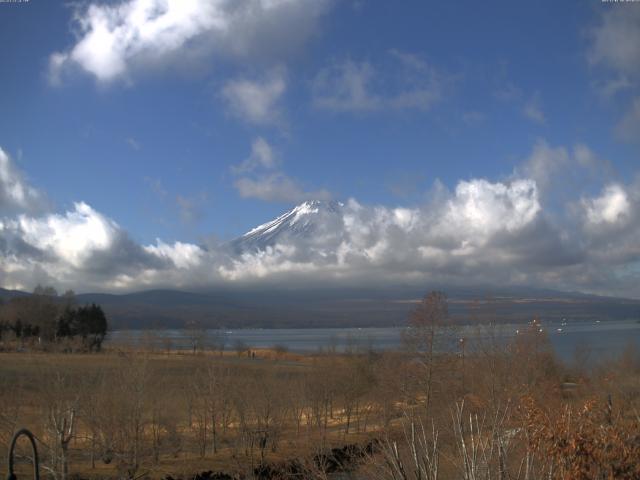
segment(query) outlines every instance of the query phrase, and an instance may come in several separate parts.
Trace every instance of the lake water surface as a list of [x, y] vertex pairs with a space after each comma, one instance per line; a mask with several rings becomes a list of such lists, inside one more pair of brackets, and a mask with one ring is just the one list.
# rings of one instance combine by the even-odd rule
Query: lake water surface
[[[307, 353], [327, 349], [342, 351], [351, 348], [371, 348], [375, 350], [387, 350], [400, 348], [402, 344], [402, 332], [405, 327], [388, 327], [384, 328], [326, 328], [209, 330], [198, 335], [200, 341], [206, 348], [221, 343], [230, 351], [240, 344], [244, 344], [254, 349], [271, 348], [277, 345], [293, 352]], [[543, 323], [541, 327], [547, 334], [558, 356], [565, 361], [571, 361], [577, 356], [575, 352], [580, 352], [580, 356], [591, 362], [603, 360], [617, 356], [631, 344], [640, 349], [640, 323], [636, 320], [627, 321]], [[112, 345], [133, 345], [152, 342], [158, 348], [164, 348], [168, 338], [172, 349], [192, 349], [192, 334], [184, 330], [160, 330], [150, 334], [139, 330], [111, 331], [107, 342]], [[487, 338], [487, 326], [462, 326], [457, 330], [456, 335], [467, 340], [469, 348]], [[507, 324], [496, 326], [496, 336], [500, 341], [507, 342], [527, 326], [522, 324]]]

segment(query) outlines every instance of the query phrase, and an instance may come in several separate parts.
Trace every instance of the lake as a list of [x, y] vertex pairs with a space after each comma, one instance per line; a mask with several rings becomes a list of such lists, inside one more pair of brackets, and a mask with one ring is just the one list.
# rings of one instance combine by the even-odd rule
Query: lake
[[[308, 353], [326, 349], [333, 349], [340, 351], [350, 348], [371, 348], [375, 350], [399, 349], [402, 345], [401, 334], [405, 327], [388, 327], [386, 328], [327, 328], [210, 330], [198, 333], [199, 340], [206, 348], [211, 345], [223, 343], [227, 350], [233, 350], [237, 344], [244, 344], [254, 349], [271, 348], [277, 345], [293, 352]], [[544, 323], [540, 326], [547, 334], [558, 356], [565, 361], [573, 361], [578, 350], [590, 362], [599, 361], [616, 356], [631, 344], [640, 349], [640, 323], [634, 319], [629, 321], [585, 322], [578, 321], [570, 322]], [[172, 349], [192, 349], [191, 337], [194, 335], [185, 330], [160, 330], [150, 333], [139, 330], [121, 330], [110, 333], [107, 342], [110, 346], [125, 345], [129, 346], [145, 343], [153, 343], [158, 348], [163, 348], [168, 337]], [[478, 326], [461, 326], [456, 335], [466, 338], [470, 346], [486, 337], [486, 327]], [[496, 337], [505, 342], [517, 335], [518, 331], [527, 327], [522, 324], [505, 324], [496, 327]]]

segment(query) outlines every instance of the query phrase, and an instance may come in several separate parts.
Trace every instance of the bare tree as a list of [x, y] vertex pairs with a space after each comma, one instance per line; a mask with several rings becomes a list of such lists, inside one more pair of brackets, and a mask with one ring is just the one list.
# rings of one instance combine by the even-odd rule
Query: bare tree
[[147, 436], [150, 437], [152, 455], [154, 464], [158, 465], [160, 460], [161, 448], [166, 437], [170, 437], [175, 431], [175, 426], [171, 419], [171, 412], [167, 409], [166, 400], [167, 394], [170, 390], [162, 375], [154, 374], [149, 386], [147, 396], [148, 400], [146, 408], [149, 414], [148, 423], [148, 432]]
[[70, 443], [76, 432], [76, 423], [79, 404], [79, 395], [70, 387], [72, 380], [67, 373], [59, 369], [47, 370], [43, 376], [42, 408], [45, 415], [45, 430], [48, 440], [50, 456], [50, 464], [45, 467], [56, 480], [67, 480], [69, 473], [69, 456], [68, 452]]
[[186, 336], [188, 340], [194, 355], [200, 350], [204, 349], [206, 337], [206, 330], [200, 322], [195, 320], [192, 320], [185, 323], [185, 330]]
[[444, 350], [444, 344], [449, 338], [450, 333], [445, 331], [451, 325], [449, 321], [447, 301], [446, 295], [442, 292], [432, 291], [423, 297], [423, 298], [411, 313], [409, 320], [408, 327], [405, 331], [403, 337], [404, 344], [416, 358], [422, 368], [423, 372], [419, 381], [428, 413], [431, 405], [436, 368], [436, 353]]
[[147, 424], [149, 370], [147, 357], [126, 356], [121, 358], [115, 368], [106, 375], [101, 386], [99, 427], [103, 451], [103, 459], [107, 464], [116, 459], [116, 466], [121, 477], [131, 479], [135, 477], [143, 462], [145, 451], [145, 428]]
[[350, 355], [345, 358], [344, 363], [336, 372], [337, 379], [336, 386], [337, 392], [342, 404], [342, 412], [345, 419], [345, 424], [344, 433], [348, 435], [354, 419], [357, 424], [357, 428], [359, 431], [362, 404], [365, 396], [371, 389], [374, 382], [372, 367], [372, 363], [364, 355]]
[[189, 426], [194, 435], [196, 443], [198, 447], [198, 453], [201, 458], [205, 456], [208, 442], [210, 427], [210, 400], [208, 396], [209, 390], [209, 384], [208, 375], [200, 368], [195, 371], [193, 376], [189, 379], [189, 383], [186, 390], [187, 401], [189, 405], [190, 415]]
[[210, 420], [211, 438], [211, 449], [213, 454], [218, 453], [219, 431], [221, 427], [224, 434], [228, 425], [231, 412], [231, 404], [229, 396], [229, 392], [231, 388], [232, 375], [228, 368], [224, 368], [210, 363], [207, 370], [207, 380], [205, 396], [207, 403], [207, 409]]
[[291, 374], [286, 378], [287, 392], [286, 398], [288, 401], [288, 407], [294, 420], [296, 428], [296, 436], [299, 436], [303, 417], [307, 406], [305, 400], [305, 377], [299, 374]]
[[327, 436], [329, 421], [333, 414], [333, 407], [336, 394], [336, 370], [339, 366], [325, 360], [324, 362], [320, 362], [314, 366], [314, 370], [306, 375], [306, 401], [308, 405], [309, 412], [307, 416], [308, 429], [315, 426], [320, 434], [320, 446], [324, 448]]
[[3, 452], [8, 449], [9, 443], [21, 420], [24, 409], [25, 392], [22, 383], [19, 379], [16, 381], [10, 381], [5, 377], [0, 377], [0, 447]]
[[100, 387], [104, 384], [104, 373], [101, 369], [100, 371], [87, 375], [78, 381], [80, 398], [78, 416], [81, 421], [86, 433], [85, 440], [89, 440], [89, 453], [92, 470], [96, 468], [96, 460], [97, 450], [100, 440], [102, 413], [101, 409], [102, 403], [102, 392]]

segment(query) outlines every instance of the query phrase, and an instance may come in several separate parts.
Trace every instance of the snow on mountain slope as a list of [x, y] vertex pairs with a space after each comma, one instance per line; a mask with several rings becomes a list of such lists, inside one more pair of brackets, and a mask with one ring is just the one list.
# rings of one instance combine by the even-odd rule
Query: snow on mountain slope
[[322, 201], [315, 200], [304, 202], [273, 220], [251, 230], [240, 237], [229, 243], [236, 253], [240, 253], [264, 250], [268, 247], [285, 240], [310, 239], [313, 235], [320, 234], [323, 227], [338, 222], [342, 222], [344, 204], [336, 201]]

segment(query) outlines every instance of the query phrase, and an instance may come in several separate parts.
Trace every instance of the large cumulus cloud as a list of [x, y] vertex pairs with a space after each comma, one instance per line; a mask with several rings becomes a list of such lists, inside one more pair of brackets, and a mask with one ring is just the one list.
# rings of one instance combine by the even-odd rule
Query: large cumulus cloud
[[[600, 171], [593, 166], [602, 162], [584, 144], [571, 149], [538, 142], [529, 158], [514, 172], [499, 179], [462, 179], [451, 190], [437, 181], [424, 204], [395, 207], [363, 204], [352, 198], [342, 203], [317, 202], [300, 205], [287, 217], [296, 228], [274, 236], [260, 248], [235, 249], [230, 245], [197, 244], [184, 242], [167, 243], [160, 239], [149, 245], [138, 245], [115, 221], [80, 201], [68, 212], [36, 213], [26, 203], [20, 212], [0, 215], [0, 286], [29, 289], [38, 282], [79, 290], [126, 291], [158, 287], [188, 288], [254, 284], [309, 286], [325, 283], [351, 285], [379, 285], [403, 283], [529, 285], [640, 297], [636, 286], [640, 267], [640, 179], [625, 182], [596, 173], [585, 191], [576, 190], [560, 205], [549, 201], [556, 187], [542, 173], [544, 164], [572, 170]], [[19, 178], [25, 191], [34, 191], [7, 156], [5, 168]]]
[[[638, 296], [634, 274], [640, 254], [637, 239], [640, 232], [640, 219], [634, 214], [639, 204], [640, 183], [607, 183], [590, 195], [582, 194], [559, 209], [544, 209], [546, 202], [534, 179], [517, 177], [501, 181], [478, 179], [460, 181], [452, 192], [439, 185], [432, 200], [424, 205], [411, 208], [363, 205], [352, 199], [342, 205], [337, 214], [315, 215], [317, 225], [313, 236], [281, 236], [278, 242], [259, 252], [246, 252], [217, 269], [222, 277], [231, 282], [254, 281], [259, 278], [299, 284], [304, 281], [337, 280], [354, 284], [424, 282], [439, 284], [521, 284], [622, 295]], [[584, 162], [584, 146], [573, 149], [581, 154], [569, 156], [566, 164], [575, 169], [592, 167]], [[549, 148], [549, 154], [558, 154], [558, 148]]]
[[120, 228], [117, 223], [101, 214], [83, 202], [75, 203], [74, 209], [63, 214], [49, 213], [38, 217], [21, 213], [17, 218], [0, 220], [0, 263], [2, 267], [0, 281], [3, 285], [16, 287], [27, 286], [34, 281], [52, 283], [71, 288], [112, 288], [118, 286], [119, 278], [124, 275], [165, 268], [172, 264], [160, 255], [153, 255], [131, 240], [127, 233]]
[[338, 278], [348, 282], [374, 282], [426, 280], [463, 282], [469, 273], [481, 275], [481, 268], [500, 264], [517, 265], [519, 261], [516, 251], [522, 234], [539, 220], [541, 210], [535, 182], [525, 179], [504, 182], [492, 182], [482, 179], [459, 182], [454, 191], [450, 192], [442, 187], [433, 200], [422, 206], [410, 208], [402, 207], [368, 206], [351, 199], [337, 209], [329, 209], [332, 213], [313, 216], [315, 223], [313, 235], [281, 237], [280, 241], [260, 252], [248, 252], [232, 260], [230, 265], [219, 268], [223, 277], [233, 281], [248, 280], [265, 276], [306, 273], [309, 278]]
[[108, 3], [94, 2], [74, 8], [75, 44], [65, 50], [53, 53], [49, 60], [50, 79], [57, 84], [73, 69], [88, 73], [101, 83], [107, 83], [119, 79], [129, 80], [134, 72], [150, 68], [155, 68], [209, 58], [214, 54], [221, 57], [248, 59], [257, 58], [279, 57], [300, 46], [315, 30], [317, 19], [329, 8], [330, 0], [126, 0]]

